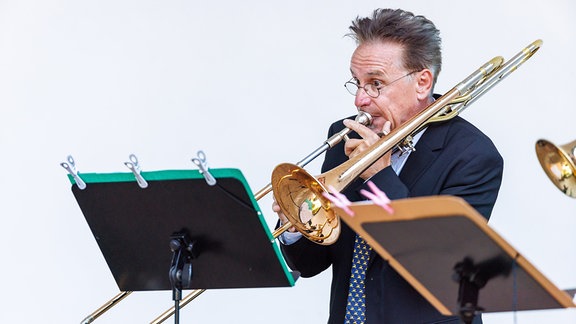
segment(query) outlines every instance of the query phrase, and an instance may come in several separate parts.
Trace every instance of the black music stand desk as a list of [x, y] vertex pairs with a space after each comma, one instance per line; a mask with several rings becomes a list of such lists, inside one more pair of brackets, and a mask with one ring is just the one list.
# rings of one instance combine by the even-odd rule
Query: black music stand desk
[[[172, 274], [174, 265], [180, 261], [183, 289], [251, 288], [262, 287], [292, 287], [295, 283], [298, 273], [291, 273], [284, 262], [279, 249], [267, 226], [262, 214], [241, 172], [236, 169], [211, 169], [210, 173], [217, 179], [216, 185], [210, 186], [198, 170], [175, 170], [142, 172], [141, 176], [148, 182], [148, 187], [142, 188], [136, 183], [134, 173], [78, 174], [86, 184], [86, 188], [82, 190], [76, 185], [73, 177], [69, 175], [74, 195], [120, 290], [131, 291], [173, 290]], [[177, 250], [186, 254], [183, 260], [176, 260]]]
[[390, 214], [380, 207], [368, 201], [355, 203], [350, 207], [354, 212], [354, 216], [347, 215], [341, 208], [333, 207], [340, 218], [367, 241], [373, 248], [382, 257], [443, 315], [459, 315], [465, 322], [469, 322], [475, 313], [550, 309], [576, 307], [569, 295], [556, 287], [516, 250], [488, 226], [485, 219], [461, 198], [448, 196], [426, 197], [402, 199], [391, 202], [394, 213]]

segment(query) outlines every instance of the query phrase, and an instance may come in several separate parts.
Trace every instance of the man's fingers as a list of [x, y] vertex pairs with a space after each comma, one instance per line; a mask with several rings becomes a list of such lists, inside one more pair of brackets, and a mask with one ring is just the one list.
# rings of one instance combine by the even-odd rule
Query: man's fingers
[[357, 133], [363, 138], [368, 138], [371, 136], [373, 136], [374, 132], [369, 128], [353, 120], [349, 120], [348, 119], [344, 120], [344, 125]]
[[381, 137], [385, 136], [389, 134], [391, 130], [391, 123], [390, 121], [386, 121], [385, 124], [384, 124], [381, 132], [377, 133], [379, 137]]

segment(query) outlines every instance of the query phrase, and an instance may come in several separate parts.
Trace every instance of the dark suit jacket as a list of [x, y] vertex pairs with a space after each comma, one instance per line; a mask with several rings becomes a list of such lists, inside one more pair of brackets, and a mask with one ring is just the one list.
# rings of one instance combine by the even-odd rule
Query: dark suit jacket
[[[416, 151], [411, 153], [399, 176], [389, 166], [370, 179], [392, 199], [421, 196], [438, 195], [452, 195], [462, 197], [488, 219], [495, 203], [501, 182], [503, 167], [503, 160], [491, 140], [471, 124], [460, 117], [456, 117], [449, 121], [430, 125], [416, 145]], [[444, 317], [432, 306], [377, 254], [373, 252], [366, 279], [366, 314], [368, 323], [380, 324], [385, 323], [433, 323], [458, 322], [458, 317]], [[290, 267], [300, 272], [302, 277], [311, 277], [332, 266], [333, 276], [331, 290], [329, 323], [343, 323], [346, 306], [355, 233], [342, 222], [342, 232], [337, 242], [329, 246], [321, 246], [303, 238], [291, 245], [282, 245], [282, 250]], [[321, 172], [329, 170], [349, 159], [344, 154], [342, 142], [327, 152]], [[352, 201], [365, 200], [359, 193], [360, 189], [367, 187], [361, 179], [357, 179], [343, 193]], [[342, 120], [332, 124], [329, 132], [330, 136], [343, 128]]]

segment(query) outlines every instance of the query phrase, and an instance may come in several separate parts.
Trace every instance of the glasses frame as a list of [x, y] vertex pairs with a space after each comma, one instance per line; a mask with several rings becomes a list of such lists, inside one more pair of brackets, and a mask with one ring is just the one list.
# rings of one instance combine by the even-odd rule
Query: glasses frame
[[[414, 73], [419, 71], [412, 71], [382, 86], [378, 87], [374, 86], [372, 83], [368, 83], [363, 86], [361, 86], [354, 81], [353, 82], [354, 76], [348, 81], [344, 83], [344, 86], [351, 95], [356, 96], [361, 88], [366, 92], [366, 94], [372, 98], [378, 98], [380, 94], [382, 89], [390, 86], [400, 80]], [[353, 85], [356, 89], [355, 91], [351, 91], [347, 84]], [[376, 96], [371, 94], [372, 90], [376, 92]]]

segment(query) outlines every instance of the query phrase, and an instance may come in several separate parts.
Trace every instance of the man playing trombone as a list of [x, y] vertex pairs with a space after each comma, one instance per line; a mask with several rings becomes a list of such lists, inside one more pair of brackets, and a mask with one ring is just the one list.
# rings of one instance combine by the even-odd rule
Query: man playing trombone
[[[373, 146], [381, 137], [404, 125], [406, 121], [427, 108], [434, 102], [433, 90], [441, 67], [441, 41], [438, 30], [430, 20], [403, 10], [378, 9], [369, 17], [355, 19], [350, 27], [350, 36], [358, 43], [350, 62], [351, 79], [344, 86], [355, 98], [357, 110], [369, 113], [373, 119], [369, 127], [349, 119], [336, 122], [330, 127], [329, 137], [346, 127], [353, 131], [348, 139], [326, 152], [322, 172], [330, 170]], [[434, 195], [452, 195], [462, 197], [488, 220], [495, 204], [502, 178], [503, 160], [490, 139], [474, 126], [459, 116], [446, 121], [430, 124], [412, 139], [415, 150], [390, 150], [367, 169], [342, 192], [352, 201], [364, 200], [358, 191], [367, 188], [366, 180], [372, 181], [392, 199]], [[288, 231], [281, 235], [282, 251], [290, 267], [300, 272], [302, 277], [313, 277], [332, 266], [332, 276], [329, 323], [458, 323], [460, 318], [443, 316], [384, 260], [348, 227], [342, 223], [340, 236], [333, 245], [320, 245], [302, 238], [299, 232]], [[367, 253], [361, 278], [352, 273], [353, 263], [359, 261], [359, 249]], [[275, 203], [273, 209], [278, 212], [282, 223], [288, 222]], [[478, 315], [474, 323], [482, 322]]]

